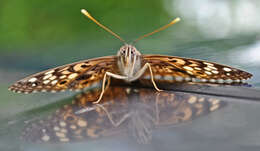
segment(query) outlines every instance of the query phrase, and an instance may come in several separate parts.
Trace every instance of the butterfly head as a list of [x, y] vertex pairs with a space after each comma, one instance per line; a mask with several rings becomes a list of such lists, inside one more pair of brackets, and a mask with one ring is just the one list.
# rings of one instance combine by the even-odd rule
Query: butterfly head
[[117, 54], [117, 56], [124, 56], [126, 58], [130, 58], [131, 55], [132, 57], [135, 56], [140, 56], [141, 54], [134, 46], [129, 44], [125, 44], [125, 45], [121, 47]]
[[122, 73], [122, 74], [130, 76], [134, 74], [140, 69], [141, 63], [141, 54], [134, 46], [129, 44], [125, 44], [125, 45], [121, 47], [117, 54], [118, 60], [118, 64], [119, 68]]

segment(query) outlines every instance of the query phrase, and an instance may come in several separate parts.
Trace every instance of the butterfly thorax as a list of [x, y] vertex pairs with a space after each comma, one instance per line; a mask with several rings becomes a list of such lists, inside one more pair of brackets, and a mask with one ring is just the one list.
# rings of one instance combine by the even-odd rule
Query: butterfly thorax
[[141, 66], [142, 59], [141, 61], [141, 54], [133, 45], [125, 44], [125, 45], [121, 47], [117, 54], [117, 62], [120, 73], [124, 76], [125, 76], [129, 77], [125, 80], [128, 81], [134, 81], [132, 80], [131, 80], [135, 75], [141, 68], [142, 64]]

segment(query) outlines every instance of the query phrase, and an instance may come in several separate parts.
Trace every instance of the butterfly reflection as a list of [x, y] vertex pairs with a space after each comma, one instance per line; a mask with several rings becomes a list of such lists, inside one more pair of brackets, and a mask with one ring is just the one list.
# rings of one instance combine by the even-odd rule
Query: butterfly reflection
[[[102, 101], [100, 104], [93, 104], [92, 102], [97, 100], [101, 90], [97, 89], [82, 93], [74, 97], [71, 104], [65, 105], [49, 116], [43, 119], [39, 119], [32, 121], [26, 125], [21, 136], [25, 140], [35, 142], [49, 142], [53, 143], [62, 142], [73, 142], [91, 140], [103, 137], [124, 134], [129, 134], [132, 138], [136, 139], [138, 143], [149, 143], [152, 138], [152, 131], [156, 129], [179, 124], [196, 119], [196, 118], [216, 110], [226, 105], [226, 103], [217, 99], [188, 93], [176, 92], [169, 92], [165, 91], [157, 93], [152, 89], [137, 89], [126, 87], [111, 86], [111, 88], [107, 89]], [[77, 113], [83, 109], [84, 109], [84, 113]]]

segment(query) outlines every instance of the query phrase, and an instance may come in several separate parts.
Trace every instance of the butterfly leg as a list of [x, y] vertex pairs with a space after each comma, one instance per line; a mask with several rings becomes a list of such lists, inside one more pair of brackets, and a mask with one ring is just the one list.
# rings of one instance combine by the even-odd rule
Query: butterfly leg
[[[92, 103], [96, 104], [100, 102], [102, 98], [105, 91], [105, 89], [109, 87], [110, 81], [110, 77], [112, 77], [118, 79], [127, 79], [127, 77], [125, 76], [123, 76], [111, 73], [112, 72], [106, 72], [103, 78], [102, 87], [101, 93], [98, 100]], [[108, 78], [109, 81], [106, 88], [106, 85], [107, 76], [109, 76], [109, 80]]]
[[124, 115], [120, 120], [116, 122], [112, 117], [112, 116], [106, 109], [103, 105], [97, 104], [97, 106], [98, 106], [102, 109], [103, 109], [107, 116], [110, 121], [114, 127], [117, 127], [123, 123], [127, 118], [131, 116], [131, 112]]
[[155, 89], [160, 92], [160, 91], [164, 91], [160, 89], [159, 89], [156, 84], [154, 80], [154, 78], [151, 65], [148, 63], [146, 63], [137, 73], [131, 80], [132, 81], [136, 80], [142, 76], [147, 69], [148, 68], [150, 72], [151, 77], [151, 81]]
[[158, 88], [154, 80], [152, 69], [150, 64], [148, 63], [144, 64], [147, 65], [149, 69], [151, 77], [151, 80], [156, 90], [160, 92], [161, 90], [162, 92], [162, 90]]

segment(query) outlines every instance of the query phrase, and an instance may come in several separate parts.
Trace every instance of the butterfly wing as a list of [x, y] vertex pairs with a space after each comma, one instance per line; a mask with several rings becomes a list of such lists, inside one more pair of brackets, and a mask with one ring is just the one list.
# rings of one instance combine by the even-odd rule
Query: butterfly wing
[[82, 89], [88, 87], [98, 84], [102, 79], [106, 71], [116, 72], [116, 58], [115, 56], [106, 56], [108, 57], [103, 57], [92, 59], [81, 61], [47, 70], [30, 76], [23, 79], [15, 83], [9, 87], [9, 90], [19, 93], [45, 92], [54, 92], [68, 90], [66, 89], [75, 90]]
[[[155, 80], [160, 81], [165, 81], [169, 82], [171, 81], [176, 82], [187, 81], [198, 82], [221, 83], [238, 83], [243, 82], [248, 79], [252, 77], [252, 74], [246, 72], [235, 68], [215, 63], [201, 60], [186, 58], [172, 56], [154, 55], [144, 55], [143, 58], [144, 63], [148, 63], [151, 65], [154, 75]], [[143, 78], [150, 79], [150, 74], [148, 71], [144, 74]]]

